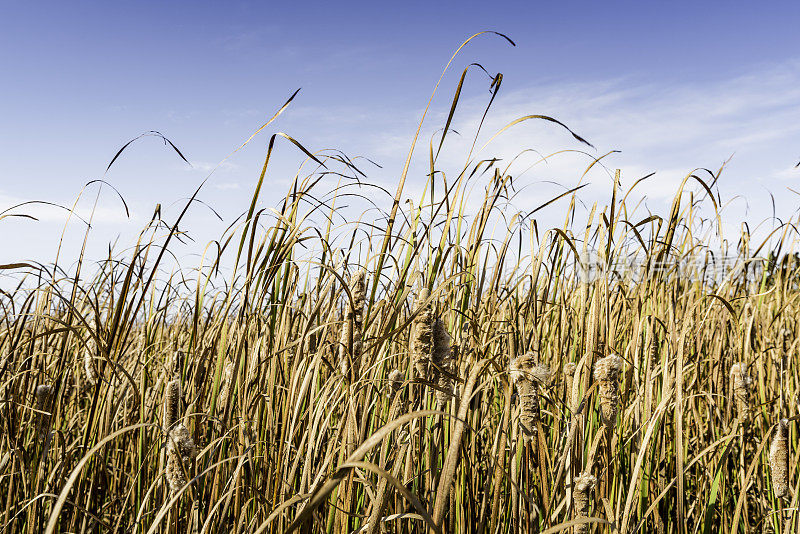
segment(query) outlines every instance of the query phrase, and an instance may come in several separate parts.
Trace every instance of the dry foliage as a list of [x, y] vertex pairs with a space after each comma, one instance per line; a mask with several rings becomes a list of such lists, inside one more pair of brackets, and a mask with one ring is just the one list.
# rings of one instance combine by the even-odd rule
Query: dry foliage
[[[564, 213], [565, 226], [546, 231], [531, 222], [541, 204], [513, 209], [519, 181], [504, 163], [475, 150], [456, 173], [441, 174], [437, 160], [450, 130], [451, 114], [430, 145], [426, 189], [418, 204], [405, 204], [406, 165], [385, 209], [371, 206], [361, 221], [344, 223], [342, 200], [369, 202], [386, 191], [369, 185], [356, 160], [328, 151], [312, 153], [284, 133], [271, 137], [265, 170], [280, 139], [307, 159], [271, 218], [258, 209], [263, 173], [244, 217], [207, 250], [197, 269], [170, 276], [163, 269], [171, 246], [181, 238], [183, 213], [167, 222], [158, 209], [133, 248], [100, 263], [97, 272], [15, 266], [17, 272], [32, 270], [15, 294], [2, 294], [0, 521], [4, 532], [411, 532], [725, 532], [798, 532], [797, 437], [793, 422], [799, 393], [794, 348], [800, 293], [792, 223], [779, 227], [767, 244], [752, 244], [745, 230], [732, 245], [703, 241], [721, 212], [712, 188], [721, 172], [686, 176], [667, 214], [644, 214], [628, 200], [638, 181], [615, 176], [609, 204], [591, 206], [583, 219], [577, 187], [545, 204]], [[662, 270], [711, 249], [736, 257], [745, 270], [721, 280], [703, 280], [716, 261], [711, 253], [684, 271]], [[640, 265], [624, 272], [609, 270], [591, 281], [579, 277], [582, 253], [594, 249], [607, 267], [638, 254]], [[561, 123], [544, 116], [528, 116], [506, 127], [541, 118], [567, 139]], [[344, 185], [328, 190], [322, 178], [333, 172]], [[491, 79], [492, 100], [502, 83], [499, 75]]]

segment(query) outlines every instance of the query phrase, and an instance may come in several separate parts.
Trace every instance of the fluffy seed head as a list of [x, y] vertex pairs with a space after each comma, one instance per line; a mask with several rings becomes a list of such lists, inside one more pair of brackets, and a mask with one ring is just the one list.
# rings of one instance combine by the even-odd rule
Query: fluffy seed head
[[523, 381], [532, 382], [538, 385], [542, 385], [546, 384], [550, 377], [550, 370], [547, 365], [537, 363], [534, 353], [529, 352], [512, 359], [509, 365], [509, 373], [512, 381], [517, 384]]
[[781, 343], [782, 350], [784, 355], [788, 355], [791, 349], [793, 341], [793, 335], [791, 331], [787, 328], [783, 328], [780, 332], [779, 336]]
[[401, 388], [404, 381], [404, 374], [400, 370], [394, 369], [389, 373], [388, 378], [391, 388], [392, 392], [395, 393]]
[[51, 398], [54, 391], [52, 385], [46, 384], [41, 384], [36, 387], [34, 393], [37, 412], [36, 422], [39, 438], [44, 439], [49, 434], [50, 422], [51, 418], [50, 414], [45, 411], [49, 409], [47, 405]]
[[613, 429], [616, 423], [620, 400], [620, 396], [619, 379], [624, 361], [617, 355], [612, 354], [595, 362], [594, 377], [598, 384], [598, 396], [600, 401], [602, 421], [607, 430]]
[[417, 298], [416, 305], [417, 314], [412, 324], [411, 356], [418, 376], [424, 380], [428, 380], [429, 376], [429, 371], [432, 355], [433, 342], [432, 335], [432, 326], [433, 311], [430, 303], [425, 304], [430, 298], [430, 293], [428, 289], [423, 289]]
[[[347, 299], [346, 310], [339, 346], [338, 355], [340, 369], [344, 375], [349, 375], [352, 367], [357, 375], [359, 366], [362, 348], [363, 311], [365, 302], [366, 288], [365, 282], [367, 273], [363, 270], [359, 270], [350, 279], [348, 288], [353, 300]], [[352, 354], [349, 354], [350, 342], [352, 338]]]
[[183, 423], [178, 423], [171, 432], [172, 440], [175, 446], [180, 453], [184, 462], [194, 459], [197, 455], [197, 449], [189, 431]]
[[769, 456], [769, 462], [771, 474], [773, 490], [776, 498], [782, 498], [788, 496], [789, 472], [789, 449], [788, 445], [789, 435], [788, 419], [781, 419], [778, 424], [770, 447]]
[[573, 362], [568, 362], [563, 367], [565, 390], [566, 401], [568, 406], [572, 406], [572, 393], [573, 389], [574, 377], [577, 367], [577, 365]]
[[232, 392], [233, 386], [234, 361], [226, 358], [225, 367], [224, 365], [221, 381], [221, 387], [217, 406], [224, 408], [228, 404], [229, 398]]
[[165, 431], [167, 431], [174, 426], [178, 419], [179, 415], [181, 392], [181, 386], [179, 378], [176, 378], [167, 383], [164, 394], [163, 413], [163, 423]]
[[349, 285], [351, 293], [352, 293], [355, 306], [354, 305], [354, 310], [359, 310], [363, 308], [365, 302], [366, 286], [366, 271], [362, 269], [358, 271], [351, 277]]
[[435, 395], [438, 404], [444, 404], [452, 398], [453, 394], [453, 381], [452, 377], [453, 373], [454, 361], [451, 341], [451, 337], [447, 331], [444, 323], [441, 319], [437, 318], [433, 320], [432, 329], [433, 350], [432, 351], [432, 373], [438, 387]]
[[623, 367], [623, 360], [618, 355], [612, 354], [604, 358], [600, 359], [595, 363], [594, 378], [599, 381], [614, 381], [618, 380]]
[[52, 385], [48, 384], [39, 384], [35, 390], [35, 394], [37, 409], [43, 409], [53, 393], [53, 389]]
[[[594, 491], [597, 481], [596, 477], [587, 473], [580, 473], [575, 480], [573, 498], [574, 496], [575, 518], [590, 517], [590, 507], [592, 492]], [[583, 523], [575, 526], [575, 532], [585, 534], [589, 532], [590, 523]]]
[[93, 352], [91, 348], [87, 347], [84, 351], [83, 356], [83, 364], [86, 382], [91, 386], [95, 386], [97, 384], [99, 377], [96, 368], [93, 356]]
[[540, 420], [539, 387], [547, 382], [550, 375], [550, 371], [547, 365], [536, 363], [534, 354], [530, 352], [512, 359], [509, 365], [509, 374], [515, 385], [520, 401], [520, 424], [525, 441], [536, 440], [537, 424]]
[[749, 417], [749, 397], [752, 384], [752, 379], [747, 373], [747, 367], [742, 361], [731, 366], [730, 371], [730, 375], [733, 388], [733, 394], [738, 416], [741, 421], [746, 421]]
[[650, 340], [649, 349], [649, 356], [651, 362], [656, 362], [658, 358], [658, 342], [655, 336]]
[[190, 466], [191, 462], [197, 455], [197, 449], [193, 440], [187, 428], [180, 422], [170, 431], [168, 440], [166, 453], [167, 457], [166, 476], [171, 490], [173, 494], [180, 490], [187, 482], [186, 476], [184, 472]]
[[581, 473], [576, 477], [575, 482], [575, 490], [585, 493], [593, 491], [596, 485], [597, 481], [596, 477], [588, 473]]
[[63, 401], [68, 402], [71, 398], [75, 388], [75, 378], [72, 369], [68, 368], [65, 371], [63, 382], [64, 383], [63, 390]]

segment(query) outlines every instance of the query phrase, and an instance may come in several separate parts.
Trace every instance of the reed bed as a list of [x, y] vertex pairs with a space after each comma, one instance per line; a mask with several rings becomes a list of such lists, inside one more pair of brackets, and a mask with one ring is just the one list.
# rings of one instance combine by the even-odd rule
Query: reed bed
[[[463, 167], [445, 176], [437, 167], [468, 67], [457, 88], [444, 129], [422, 149], [430, 163], [422, 196], [407, 204], [404, 189], [411, 167], [402, 168], [396, 194], [371, 188], [358, 160], [330, 151], [313, 152], [283, 133], [271, 136], [264, 168], [244, 217], [208, 248], [195, 268], [164, 271], [186, 209], [168, 221], [157, 211], [132, 249], [110, 257], [97, 268], [23, 265], [3, 266], [26, 275], [16, 292], [2, 294], [0, 409], [0, 524], [5, 532], [370, 532], [609, 532], [799, 532], [796, 412], [800, 395], [796, 341], [800, 292], [794, 221], [776, 227], [764, 243], [755, 243], [745, 227], [734, 241], [707, 237], [723, 213], [715, 184], [722, 170], [690, 172], [677, 190], [668, 213], [645, 213], [629, 199], [639, 177], [611, 177], [609, 201], [582, 209], [579, 186], [541, 204], [520, 209], [512, 201], [521, 183], [503, 162], [470, 152]], [[256, 209], [271, 156], [281, 139], [306, 160], [273, 215]], [[584, 140], [548, 116], [528, 116], [508, 126], [543, 120], [554, 135], [583, 146]], [[535, 223], [538, 208], [563, 212], [564, 225], [546, 230]], [[345, 223], [340, 207], [345, 198], [367, 204], [361, 219]], [[735, 258], [738, 270], [714, 279], [720, 255]], [[585, 257], [595, 250], [599, 268], [589, 277]], [[369, 201], [372, 194], [386, 196], [386, 208]], [[492, 101], [503, 79], [491, 76]], [[588, 156], [587, 167], [602, 165], [601, 158]], [[328, 187], [334, 173], [343, 185]]]

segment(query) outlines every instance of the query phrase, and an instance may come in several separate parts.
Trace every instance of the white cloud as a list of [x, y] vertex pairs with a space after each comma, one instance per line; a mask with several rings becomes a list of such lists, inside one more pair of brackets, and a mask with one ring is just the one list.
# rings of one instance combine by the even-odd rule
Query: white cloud
[[[603, 160], [609, 171], [617, 167], [622, 169], [624, 187], [652, 171], [657, 174], [638, 186], [636, 192], [664, 205], [670, 201], [682, 179], [695, 168], [706, 167], [715, 171], [733, 154], [718, 184], [724, 200], [742, 194], [750, 204], [746, 213], [733, 202], [730, 217], [747, 217], [753, 227], [771, 214], [772, 206], [765, 188], [779, 196], [793, 178], [800, 177], [800, 170], [790, 169], [800, 152], [800, 60], [779, 65], [767, 66], [731, 79], [682, 83], [676, 86], [662, 86], [623, 78], [563, 85], [551, 83], [513, 90], [499, 96], [485, 123], [478, 145], [516, 118], [530, 114], [545, 114], [559, 119], [596, 146], [596, 151], [579, 145], [567, 133], [555, 125], [536, 121], [521, 123], [506, 131], [474, 158], [497, 156], [507, 161], [523, 150], [533, 148], [545, 154], [564, 148], [579, 148], [597, 157], [614, 148], [623, 151]], [[470, 98], [461, 104], [453, 127], [466, 135], [448, 137], [440, 161], [442, 168], [460, 169], [472, 141], [470, 134], [480, 120], [487, 98]], [[563, 154], [528, 169], [524, 182], [551, 180], [570, 187], [576, 185], [590, 159], [574, 154]], [[585, 202], [609, 203], [613, 181], [599, 164], [587, 177], [593, 184], [579, 193]], [[512, 176], [528, 168], [538, 157], [532, 153], [524, 156], [511, 168]], [[795, 200], [783, 194], [776, 209], [793, 211]], [[536, 196], [543, 197], [556, 189], [538, 188], [528, 197], [535, 206]], [[445, 109], [430, 123], [431, 127], [445, 122]], [[421, 155], [425, 155], [428, 146], [420, 146]], [[699, 191], [699, 184], [693, 183], [688, 186]]]
[[215, 173], [236, 172], [242, 168], [239, 165], [229, 160], [223, 160], [223, 161], [216, 163], [205, 161], [191, 161], [191, 166], [182, 165], [180, 168], [185, 171], [198, 173], [206, 175], [214, 171]]
[[[595, 145], [595, 150], [581, 145], [556, 124], [530, 120], [510, 128], [473, 159], [498, 156], [508, 163], [523, 150], [534, 149], [545, 155], [563, 149], [578, 149], [587, 153], [566, 152], [542, 162], [536, 152], [525, 153], [510, 167], [521, 191], [513, 200], [513, 208], [528, 211], [577, 184], [592, 159], [614, 149], [623, 151], [605, 158], [583, 179], [591, 184], [578, 193], [587, 210], [597, 201], [601, 209], [610, 202], [613, 170], [621, 167], [624, 189], [652, 171], [657, 174], [637, 186], [627, 206], [635, 206], [642, 194], [648, 197], [631, 219], [641, 218], [646, 209], [664, 213], [685, 174], [700, 166], [715, 170], [733, 155], [718, 184], [726, 207], [724, 224], [731, 234], [745, 218], [753, 229], [772, 214], [772, 201], [766, 189], [774, 193], [777, 215], [789, 215], [796, 209], [798, 196], [785, 188], [800, 190], [800, 170], [792, 167], [800, 158], [800, 61], [755, 68], [729, 79], [700, 80], [661, 85], [627, 76], [567, 83], [549, 82], [520, 88], [506, 81], [486, 120], [477, 147], [481, 146], [493, 133], [520, 116], [537, 113], [556, 117]], [[284, 116], [288, 132], [306, 131], [296, 138], [313, 152], [325, 147], [341, 148], [349, 155], [363, 154], [384, 166], [380, 170], [363, 161], [357, 162], [370, 181], [389, 190], [389, 196], [367, 188], [359, 192], [384, 208], [391, 200], [423, 108], [396, 109], [346, 106], [321, 109], [308, 106], [290, 109]], [[215, 161], [192, 161], [193, 168], [179, 164], [200, 180], [216, 169], [204, 191], [231, 191], [206, 200], [230, 221], [247, 207], [263, 158], [263, 149], [252, 143], [251, 153], [242, 152], [218, 166]], [[460, 135], [449, 134], [436, 167], [445, 172], [450, 183], [462, 168], [487, 101], [486, 92], [472, 98], [466, 89], [452, 126]], [[418, 202], [428, 171], [428, 148], [432, 135], [445, 124], [453, 88], [443, 85], [420, 135], [403, 197]], [[297, 169], [290, 166], [305, 156], [290, 146], [274, 153], [259, 202], [271, 207], [282, 199]], [[192, 210], [187, 228], [198, 236], [197, 250], [217, 236], [216, 219], [204, 210]], [[156, 201], [168, 207], [176, 191], [140, 190], [129, 193], [133, 204], [149, 206], [140, 210], [148, 217]], [[541, 228], [564, 224], [565, 198], [536, 213]], [[125, 213], [115, 200], [106, 197], [95, 216], [95, 222], [123, 222]], [[369, 205], [349, 196], [338, 203], [354, 206], [351, 218], [357, 218]], [[63, 212], [54, 208], [37, 208], [44, 219], [64, 221]], [[469, 207], [474, 207], [483, 199], [483, 185], [475, 186]], [[331, 177], [320, 183], [315, 193], [322, 193], [329, 181], [334, 187], [339, 178]], [[13, 257], [29, 257], [23, 239]], [[0, 196], [0, 207], [18, 200]], [[77, 213], [88, 215], [83, 203]], [[700, 192], [697, 182], [687, 187]]]
[[90, 221], [94, 224], [121, 224], [140, 221], [138, 217], [132, 212], [126, 213], [125, 207], [117, 197], [109, 198], [95, 206], [93, 202], [94, 198], [85, 197], [76, 205], [74, 200], [56, 200], [46, 199], [31, 201], [4, 194], [0, 190], [0, 212], [4, 212], [32, 220], [31, 217], [43, 223], [64, 223], [71, 219], [75, 221]]
[[225, 182], [223, 183], [218, 183], [213, 185], [213, 187], [219, 190], [237, 190], [241, 187], [239, 183], [231, 182]]

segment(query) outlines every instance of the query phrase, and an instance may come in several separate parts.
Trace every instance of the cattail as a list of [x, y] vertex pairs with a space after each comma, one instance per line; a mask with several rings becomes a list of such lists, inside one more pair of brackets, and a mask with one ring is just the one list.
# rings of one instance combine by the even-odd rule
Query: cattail
[[447, 378], [451, 381], [449, 386], [451, 393], [451, 397], [456, 395], [457, 391], [455, 384], [457, 378], [456, 376], [458, 372], [459, 359], [461, 352], [461, 345], [454, 342], [450, 346], [450, 365], [449, 370], [450, 374]]
[[197, 453], [195, 445], [188, 430], [183, 422], [179, 422], [180, 412], [181, 390], [180, 378], [176, 378], [167, 383], [165, 390], [163, 406], [163, 425], [168, 437], [166, 452], [166, 474], [172, 493], [176, 492], [187, 483], [184, 472]]
[[62, 395], [62, 400], [65, 404], [69, 402], [74, 392], [75, 388], [75, 381], [74, 374], [71, 368], [67, 368], [64, 373]]
[[431, 304], [425, 302], [430, 299], [430, 291], [424, 288], [420, 293], [417, 299], [417, 314], [412, 324], [411, 356], [418, 376], [423, 380], [428, 380], [433, 346], [432, 320], [433, 316], [433, 310]]
[[529, 352], [512, 360], [509, 365], [509, 374], [515, 386], [520, 399], [520, 422], [524, 437], [527, 442], [535, 437], [536, 431], [536, 425], [540, 420], [539, 387], [546, 383], [550, 375], [549, 366], [542, 364], [536, 364], [534, 354]]
[[388, 378], [392, 395], [398, 392], [402, 386], [404, 382], [404, 374], [399, 370], [395, 369], [389, 373]]
[[773, 490], [776, 498], [782, 498], [788, 496], [789, 458], [788, 444], [789, 434], [788, 419], [781, 419], [778, 424], [770, 447], [769, 456], [769, 461]]
[[167, 383], [164, 394], [163, 425], [165, 431], [168, 432], [175, 424], [178, 420], [179, 416], [181, 393], [181, 386], [179, 378], [175, 379]]
[[599, 287], [595, 287], [592, 295], [592, 299], [589, 305], [589, 315], [588, 322], [586, 326], [586, 351], [593, 359], [593, 354], [597, 351], [596, 347], [598, 335], [598, 329], [600, 317]]
[[654, 335], [650, 340], [649, 347], [649, 355], [651, 363], [656, 363], [658, 356], [658, 342]]
[[36, 410], [43, 411], [46, 407], [46, 405], [50, 398], [53, 392], [53, 387], [48, 384], [41, 384], [35, 388]]
[[565, 378], [565, 395], [567, 406], [571, 408], [572, 406], [572, 398], [574, 378], [577, 366], [574, 362], [568, 362], [563, 366], [563, 371]]
[[438, 318], [433, 320], [432, 329], [432, 339], [433, 343], [432, 358], [432, 366], [431, 366], [433, 377], [438, 387], [435, 396], [438, 404], [441, 406], [448, 402], [453, 396], [453, 373], [454, 361], [453, 348], [451, 342], [451, 337], [448, 333], [442, 320]]
[[793, 335], [790, 329], [784, 327], [780, 332], [780, 336], [783, 356], [786, 357], [790, 356], [791, 347], [793, 343]]
[[406, 410], [406, 402], [400, 393], [401, 388], [405, 382], [405, 378], [404, 373], [395, 369], [389, 373], [388, 377], [389, 383], [389, 388], [388, 397], [390, 402], [389, 411], [389, 420], [396, 418], [400, 413]]
[[[262, 360], [262, 356], [265, 351], [262, 348], [263, 338], [259, 337], [256, 341], [250, 357], [245, 359], [245, 362], [247, 366], [246, 387], [248, 391], [260, 391], [260, 386], [261, 376], [260, 372], [262, 368], [261, 364]], [[287, 353], [292, 353], [295, 351], [291, 350]]]
[[[360, 270], [352, 276], [349, 282], [349, 291], [352, 297], [352, 304], [348, 297], [339, 347], [339, 361], [340, 369], [344, 375], [349, 375], [352, 369], [354, 376], [358, 374], [362, 347], [363, 314], [366, 297], [366, 288], [365, 284], [366, 274], [365, 270]], [[352, 339], [352, 351], [350, 351], [350, 343]]]
[[203, 388], [206, 377], [206, 373], [207, 369], [206, 366], [210, 356], [210, 349], [206, 348], [202, 353], [202, 356], [194, 360], [194, 370], [193, 381], [194, 395], [198, 396], [200, 392]]
[[[573, 492], [574, 504], [575, 518], [588, 518], [590, 514], [591, 495], [595, 488], [597, 480], [593, 475], [586, 473], [581, 473], [575, 479], [574, 494]], [[576, 525], [574, 530], [575, 534], [584, 534], [589, 533], [589, 522]]]
[[733, 394], [739, 421], [743, 422], [749, 420], [749, 398], [752, 381], [751, 377], [747, 374], [747, 370], [746, 366], [742, 361], [731, 366], [730, 371], [731, 380], [733, 385]]
[[453, 397], [455, 363], [457, 356], [458, 350], [454, 351], [453, 339], [447, 331], [444, 321], [435, 316], [432, 304], [427, 302], [430, 298], [430, 292], [424, 288], [420, 293], [417, 300], [418, 305], [417, 314], [412, 325], [411, 356], [417, 373], [421, 379], [436, 385], [435, 397], [438, 405], [442, 406]]
[[173, 495], [188, 483], [185, 473], [197, 455], [197, 449], [193, 440], [188, 430], [182, 423], [178, 423], [169, 433], [168, 441], [166, 451], [167, 460], [166, 469], [166, 477]]
[[42, 384], [37, 386], [34, 393], [35, 397], [35, 402], [37, 413], [37, 425], [39, 438], [42, 439], [46, 438], [49, 433], [51, 414], [47, 411], [49, 408], [48, 404], [53, 394], [53, 387], [48, 384]]
[[226, 359], [221, 379], [222, 384], [217, 405], [223, 408], [227, 405], [233, 388], [234, 361]]
[[316, 354], [318, 347], [318, 333], [309, 333], [307, 340], [306, 350], [308, 354]]
[[87, 382], [91, 388], [99, 382], [99, 376], [95, 365], [92, 348], [88, 347], [84, 349], [83, 360], [83, 364], [86, 382]]
[[598, 382], [598, 393], [600, 401], [602, 421], [604, 426], [608, 429], [613, 429], [616, 423], [620, 399], [619, 379], [624, 361], [617, 355], [612, 354], [595, 362], [594, 377]]

